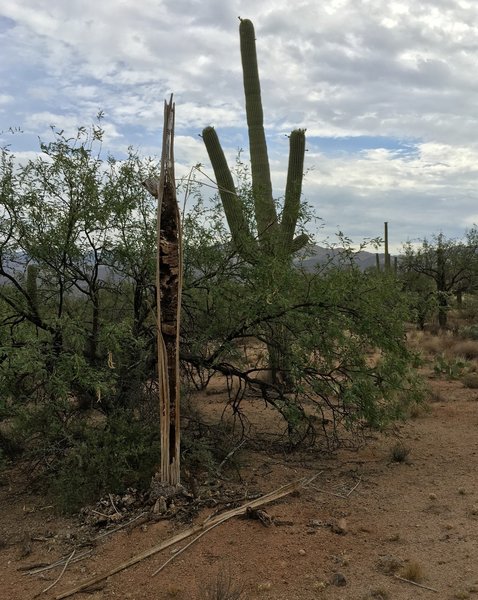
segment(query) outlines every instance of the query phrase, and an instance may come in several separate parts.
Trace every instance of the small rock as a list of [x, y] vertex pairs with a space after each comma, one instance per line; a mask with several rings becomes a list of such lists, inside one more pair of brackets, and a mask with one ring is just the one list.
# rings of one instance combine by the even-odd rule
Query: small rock
[[306, 551], [304, 549], [300, 549], [298, 553], [300, 554], [298, 555], [304, 556], [306, 555]]
[[435, 500], [437, 499], [437, 495], [434, 493], [430, 493], [429, 495], [429, 499], [431, 500]]
[[319, 528], [323, 526], [323, 522], [319, 520], [312, 520], [309, 524], [309, 526], [315, 528]]
[[347, 581], [345, 577], [342, 573], [334, 573], [331, 578], [330, 581], [331, 584], [336, 586], [338, 587], [342, 587], [347, 585]]

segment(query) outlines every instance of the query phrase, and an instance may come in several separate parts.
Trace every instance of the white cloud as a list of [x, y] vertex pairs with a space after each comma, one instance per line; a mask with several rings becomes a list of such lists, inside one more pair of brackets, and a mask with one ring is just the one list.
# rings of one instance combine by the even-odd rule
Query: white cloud
[[[121, 152], [129, 143], [158, 156], [164, 99], [174, 92], [177, 106], [177, 171], [183, 174], [197, 161], [207, 165], [207, 156], [198, 135], [206, 125], [214, 125], [232, 163], [238, 148], [247, 145], [238, 35], [238, 15], [255, 22], [263, 100], [276, 195], [283, 194], [288, 147], [283, 135], [295, 127], [307, 127], [308, 143], [307, 165], [315, 169], [307, 174], [304, 193], [330, 225], [361, 236], [381, 233], [381, 222], [389, 219], [396, 240], [427, 235], [431, 229], [448, 229], [454, 236], [475, 217], [478, 149], [478, 82], [474, 76], [478, 53], [478, 4], [467, 0], [332, 0], [299, 0], [293, 5], [282, 0], [145, 0], [101, 1], [24, 0], [20, 2], [0, 2], [0, 42], [8, 51], [1, 62], [0, 131], [19, 124], [36, 134], [45, 135], [51, 123], [73, 133], [78, 125], [88, 125], [100, 109], [105, 111], [106, 144]], [[383, 137], [384, 143], [342, 144], [340, 152], [333, 149], [333, 138]], [[404, 141], [412, 146], [410, 153], [403, 150]], [[326, 145], [316, 138], [329, 138]]]

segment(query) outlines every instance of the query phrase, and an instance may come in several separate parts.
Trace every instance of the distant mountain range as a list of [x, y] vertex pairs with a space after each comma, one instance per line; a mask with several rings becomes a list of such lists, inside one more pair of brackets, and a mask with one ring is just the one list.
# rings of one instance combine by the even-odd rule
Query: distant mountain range
[[[297, 266], [302, 268], [306, 271], [312, 272], [319, 266], [331, 265], [335, 266], [346, 265], [349, 259], [345, 258], [347, 251], [343, 248], [330, 248], [314, 245], [308, 249], [306, 257], [298, 259], [294, 261]], [[360, 269], [363, 270], [376, 267], [376, 254], [371, 252], [364, 251], [360, 251], [353, 254], [353, 259]], [[7, 272], [22, 271], [27, 262], [27, 255], [18, 254], [13, 261], [5, 261], [4, 265]], [[100, 268], [100, 279], [107, 279], [111, 278], [115, 281], [115, 275], [109, 268], [102, 265]], [[384, 254], [380, 252], [379, 257], [380, 265], [384, 267]], [[5, 283], [6, 279], [0, 275], [0, 284]]]
[[[343, 248], [328, 248], [315, 245], [309, 248], [306, 259], [298, 259], [294, 262], [307, 271], [311, 271], [315, 270], [317, 266], [322, 266], [328, 264], [338, 266], [344, 263], [344, 256], [347, 251]], [[359, 251], [354, 254], [354, 262], [363, 270], [376, 267], [376, 254], [368, 251]], [[385, 257], [384, 253], [379, 253], [379, 261], [381, 266], [384, 267]]]

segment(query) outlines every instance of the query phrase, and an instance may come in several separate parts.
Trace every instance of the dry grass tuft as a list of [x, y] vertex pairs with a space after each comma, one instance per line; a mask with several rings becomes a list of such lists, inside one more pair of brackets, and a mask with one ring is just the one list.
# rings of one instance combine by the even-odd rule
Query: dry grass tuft
[[419, 403], [414, 402], [410, 405], [407, 410], [408, 414], [411, 419], [416, 419], [425, 415], [430, 412], [430, 408], [428, 404], [423, 402]]
[[461, 381], [465, 387], [472, 389], [478, 389], [478, 373], [466, 373], [461, 379]]
[[382, 588], [376, 588], [367, 593], [363, 598], [363, 600], [388, 600], [390, 597], [389, 592]]
[[400, 441], [396, 443], [390, 450], [389, 458], [391, 462], [403, 463], [406, 462], [408, 457], [410, 453], [410, 449], [403, 444], [404, 443]]
[[456, 341], [453, 335], [448, 333], [444, 333], [439, 335], [434, 336], [429, 334], [424, 335], [421, 341], [420, 347], [430, 355], [435, 356], [441, 354], [446, 353], [452, 349]]
[[430, 388], [428, 392], [428, 398], [429, 402], [436, 403], [442, 403], [446, 401], [446, 398], [439, 388], [438, 389]]
[[205, 600], [241, 600], [245, 598], [245, 593], [244, 586], [235, 582], [231, 574], [227, 572], [219, 572], [215, 581], [207, 585], [201, 598]]
[[417, 561], [411, 560], [404, 566], [400, 573], [400, 576], [412, 582], [419, 583], [423, 581], [424, 575], [423, 567]]
[[478, 341], [472, 340], [457, 340], [455, 344], [452, 347], [452, 351], [455, 356], [463, 357], [468, 360], [472, 360], [478, 358]]

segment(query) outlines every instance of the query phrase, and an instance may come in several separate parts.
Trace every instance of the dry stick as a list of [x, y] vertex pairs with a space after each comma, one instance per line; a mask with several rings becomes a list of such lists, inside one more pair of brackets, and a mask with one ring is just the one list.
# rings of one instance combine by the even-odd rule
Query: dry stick
[[346, 495], [347, 498], [355, 491], [361, 482], [361, 477], [356, 484]]
[[[93, 577], [81, 584], [71, 589], [56, 597], [56, 600], [62, 600], [99, 582], [179, 542], [191, 536], [204, 530], [206, 526], [204, 523], [192, 527], [185, 531], [133, 557], [124, 563], [115, 567], [109, 571], [101, 575]], [[266, 503], [274, 501], [283, 497], [291, 493], [300, 487], [309, 483], [319, 475], [315, 475], [309, 479], [302, 478], [293, 483], [287, 484], [259, 498], [216, 517], [207, 522], [211, 523], [209, 528], [241, 514], [248, 508], [255, 508], [261, 506]]]
[[59, 580], [60, 580], [74, 555], [76, 551], [77, 550], [73, 550], [65, 564], [61, 572], [57, 578], [57, 579], [41, 592], [41, 593], [45, 593], [48, 591], [57, 584]]
[[322, 493], [336, 497], [343, 499], [347, 499], [347, 496], [336, 493], [321, 489], [316, 486], [312, 485], [310, 485], [311, 488], [318, 492]]
[[140, 513], [136, 516], [125, 523], [122, 524], [114, 528], [96, 536], [93, 539], [93, 541], [99, 540], [128, 526], [140, 518], [145, 516], [148, 515], [148, 512], [143, 512], [141, 513]]
[[313, 485], [309, 486], [316, 491], [336, 497], [343, 499], [345, 499], [349, 498], [351, 494], [355, 491], [361, 482], [361, 478], [345, 495], [332, 492], [319, 488]]
[[421, 588], [427, 590], [438, 593], [438, 590], [418, 583], [402, 577], [395, 575], [395, 578], [399, 580], [410, 584]]
[[[64, 564], [70, 557], [65, 556], [53, 563], [36, 567], [25, 567], [17, 570], [24, 570], [26, 575], [32, 575], [51, 570]], [[142, 517], [148, 515], [148, 512], [142, 512], [125, 523], [122, 524], [93, 538], [93, 541], [97, 541], [122, 529], [127, 527], [134, 522]], [[76, 555], [74, 559], [69, 562], [75, 563], [87, 557], [91, 554], [92, 550], [88, 550], [80, 554]]]
[[117, 508], [113, 500], [112, 494], [110, 492], [109, 497], [110, 501], [112, 506], [116, 513], [117, 514], [119, 515], [120, 513]]
[[168, 559], [163, 565], [153, 572], [152, 576], [156, 576], [160, 572], [172, 561], [197, 541], [203, 536], [214, 528], [222, 524], [226, 519], [218, 522], [212, 525], [203, 531], [185, 546]]
[[[53, 569], [64, 564], [64, 563], [70, 557], [66, 556], [53, 563], [42, 567], [33, 567], [32, 569], [25, 571], [24, 575], [33, 575]], [[75, 558], [70, 561], [71, 563], [75, 563], [88, 557], [92, 553], [92, 549], [86, 551], [81, 554], [76, 555]]]
[[217, 469], [218, 472], [220, 472], [222, 468], [229, 459], [243, 446], [247, 439], [243, 439], [239, 444], [230, 451], [220, 464]]

